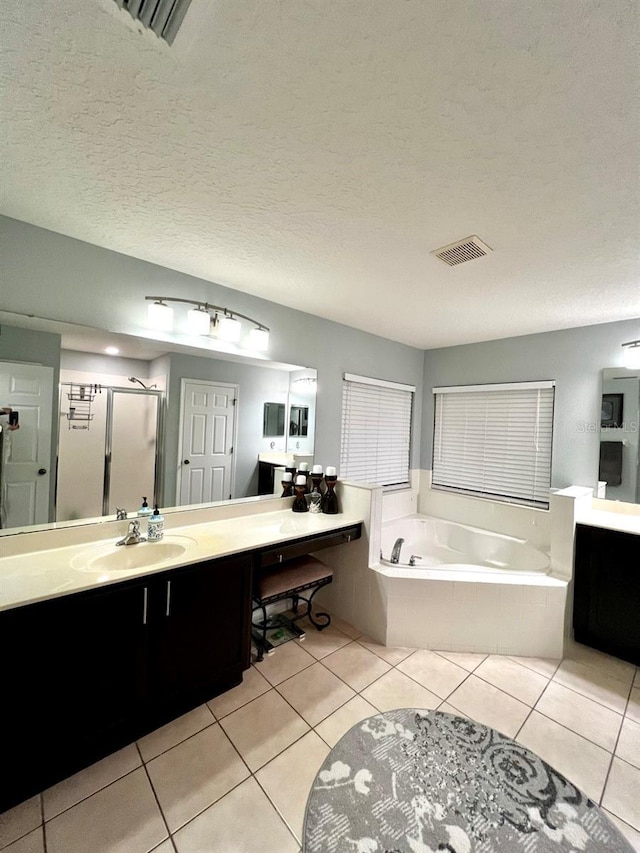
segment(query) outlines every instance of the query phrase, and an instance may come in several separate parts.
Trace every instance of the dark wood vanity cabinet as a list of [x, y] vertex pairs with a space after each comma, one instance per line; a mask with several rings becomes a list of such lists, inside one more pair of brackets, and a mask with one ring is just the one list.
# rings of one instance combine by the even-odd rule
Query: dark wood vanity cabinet
[[0, 812], [96, 761], [212, 697], [239, 683], [250, 659], [250, 608], [251, 556], [204, 562], [127, 582], [0, 612], [0, 647], [2, 651], [2, 699], [0, 706], [3, 740], [0, 780]]
[[151, 604], [153, 649], [150, 683], [154, 703], [164, 718], [156, 723], [165, 722], [239, 683], [242, 679], [242, 673], [250, 664], [250, 609], [251, 559], [248, 555], [234, 558], [197, 564], [168, 574], [154, 584]]
[[576, 641], [640, 665], [640, 536], [629, 533], [578, 524], [576, 531], [573, 626]]
[[241, 682], [243, 671], [250, 666], [251, 570], [361, 537], [360, 523], [337, 530], [294, 539], [280, 545], [161, 572], [0, 612], [1, 696], [0, 812], [56, 783]]

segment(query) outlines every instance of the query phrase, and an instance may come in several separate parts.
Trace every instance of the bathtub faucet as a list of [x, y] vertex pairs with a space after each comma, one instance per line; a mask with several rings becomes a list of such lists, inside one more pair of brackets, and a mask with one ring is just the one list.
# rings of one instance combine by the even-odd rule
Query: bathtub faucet
[[393, 546], [391, 554], [390, 561], [393, 565], [399, 563], [401, 548], [404, 542], [404, 538], [398, 537]]

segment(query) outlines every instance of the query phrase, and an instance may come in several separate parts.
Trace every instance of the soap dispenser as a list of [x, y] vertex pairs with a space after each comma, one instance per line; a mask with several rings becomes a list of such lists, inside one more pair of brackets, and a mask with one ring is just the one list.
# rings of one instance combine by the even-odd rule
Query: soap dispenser
[[154, 511], [149, 517], [148, 523], [147, 540], [150, 542], [162, 540], [164, 533], [164, 518], [160, 513], [157, 505], [155, 505]]
[[146, 517], [152, 515], [152, 510], [149, 506], [147, 502], [147, 497], [143, 495], [142, 499], [142, 503], [140, 507], [137, 512], [137, 517]]

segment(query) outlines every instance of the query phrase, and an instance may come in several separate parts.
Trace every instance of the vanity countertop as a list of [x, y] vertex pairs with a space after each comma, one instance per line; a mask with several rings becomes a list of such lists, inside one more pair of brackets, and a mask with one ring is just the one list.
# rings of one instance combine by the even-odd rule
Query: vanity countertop
[[639, 535], [640, 535], [640, 515], [595, 509], [590, 508], [579, 511], [576, 516], [577, 523], [607, 529]]
[[343, 513], [336, 515], [314, 514], [294, 514], [289, 509], [241, 517], [176, 527], [166, 531], [162, 543], [177, 543], [186, 549], [177, 556], [164, 553], [162, 561], [141, 567], [121, 568], [90, 567], [89, 562], [97, 557], [125, 551], [135, 558], [149, 553], [157, 544], [148, 542], [116, 548], [115, 544], [120, 536], [56, 548], [38, 550], [0, 558], [0, 610], [7, 609], [127, 580], [209, 559], [214, 559], [280, 544], [297, 538], [330, 532], [362, 522], [362, 518]]

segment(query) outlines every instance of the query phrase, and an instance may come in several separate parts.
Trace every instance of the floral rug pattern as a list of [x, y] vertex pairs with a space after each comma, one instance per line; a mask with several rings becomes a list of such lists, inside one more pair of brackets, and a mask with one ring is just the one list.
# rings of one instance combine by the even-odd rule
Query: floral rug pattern
[[441, 712], [400, 709], [368, 718], [352, 728], [332, 750], [316, 776], [306, 808], [303, 853], [634, 853], [630, 845], [590, 799], [550, 766], [526, 748], [494, 730], [464, 718]]

